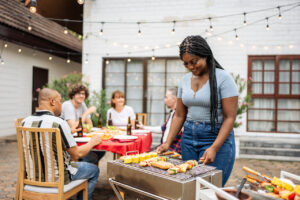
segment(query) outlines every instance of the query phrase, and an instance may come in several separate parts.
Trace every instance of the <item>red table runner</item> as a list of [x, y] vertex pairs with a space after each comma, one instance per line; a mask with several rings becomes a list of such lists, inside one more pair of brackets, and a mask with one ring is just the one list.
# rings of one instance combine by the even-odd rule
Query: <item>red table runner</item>
[[[126, 155], [126, 152], [133, 151], [138, 151], [138, 153], [142, 153], [150, 151], [152, 142], [152, 134], [150, 131], [149, 133], [141, 135], [134, 135], [132, 136], [137, 136], [138, 138], [132, 142], [120, 142], [113, 140], [104, 140], [98, 145], [93, 148], [99, 150], [104, 150], [123, 155]], [[78, 143], [77, 142], [78, 146], [85, 144], [83, 143]]]

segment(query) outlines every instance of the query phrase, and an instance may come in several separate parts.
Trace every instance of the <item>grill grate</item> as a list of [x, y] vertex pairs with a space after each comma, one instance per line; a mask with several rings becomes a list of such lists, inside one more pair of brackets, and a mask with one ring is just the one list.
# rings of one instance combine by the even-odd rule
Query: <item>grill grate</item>
[[[187, 170], [187, 172], [185, 173], [180, 173], [173, 175], [169, 175], [167, 171], [168, 170], [164, 170], [154, 167], [150, 166], [146, 167], [140, 167], [139, 164], [125, 164], [121, 161], [120, 160], [116, 160], [114, 161], [119, 163], [117, 164], [120, 164], [126, 167], [130, 166], [132, 167], [141, 169], [147, 171], [159, 174], [177, 179], [181, 181], [187, 180], [187, 179], [201, 175], [211, 171], [215, 170], [216, 168], [212, 166], [209, 166], [201, 164], [197, 166], [192, 168], [191, 170]], [[176, 159], [168, 159], [168, 162], [173, 163], [171, 164], [178, 165], [184, 163], [184, 161], [180, 161]]]

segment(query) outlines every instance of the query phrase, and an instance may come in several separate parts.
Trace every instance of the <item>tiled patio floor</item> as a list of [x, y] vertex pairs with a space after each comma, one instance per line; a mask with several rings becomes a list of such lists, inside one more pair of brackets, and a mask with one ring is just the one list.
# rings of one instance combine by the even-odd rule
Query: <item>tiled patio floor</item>
[[[17, 144], [14, 138], [8, 140], [4, 140], [0, 138], [0, 150], [1, 148], [0, 157], [0, 199], [2, 200], [14, 199], [15, 193], [15, 187], [17, 178], [18, 160], [18, 153]], [[271, 161], [257, 160], [241, 159], [237, 159], [234, 166], [233, 172], [226, 186], [232, 186], [238, 184], [245, 173], [242, 169], [243, 166], [247, 166], [270, 176], [279, 176], [280, 171], [281, 169], [296, 174], [300, 174], [300, 162], [291, 162]], [[100, 166], [101, 174], [100, 172], [99, 182], [93, 195], [93, 200], [112, 200], [116, 199], [111, 188], [106, 179], [106, 162], [114, 157], [113, 156], [112, 153], [106, 153], [105, 157], [100, 161]]]

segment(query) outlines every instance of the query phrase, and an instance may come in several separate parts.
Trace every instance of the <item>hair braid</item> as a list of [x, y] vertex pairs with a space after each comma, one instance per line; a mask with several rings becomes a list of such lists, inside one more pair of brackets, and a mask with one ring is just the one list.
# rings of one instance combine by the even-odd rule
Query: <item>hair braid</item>
[[221, 65], [215, 60], [212, 52], [208, 44], [205, 39], [200, 36], [187, 36], [180, 45], [179, 47], [180, 53], [179, 51], [180, 57], [182, 60], [183, 54], [187, 53], [196, 56], [204, 57], [207, 58], [207, 66], [209, 71], [209, 75], [210, 93], [211, 93], [210, 98], [210, 120], [212, 128], [212, 131], [214, 131], [216, 122], [218, 122], [218, 117], [217, 113], [218, 105], [218, 96], [217, 89], [216, 74], [216, 70], [214, 69], [218, 68], [223, 69]]

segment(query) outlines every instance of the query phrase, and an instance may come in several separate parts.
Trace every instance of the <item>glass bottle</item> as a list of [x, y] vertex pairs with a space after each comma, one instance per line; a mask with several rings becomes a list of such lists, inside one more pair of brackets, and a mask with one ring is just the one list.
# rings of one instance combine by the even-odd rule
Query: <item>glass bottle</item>
[[127, 131], [127, 135], [131, 135], [131, 129], [132, 127], [130, 117], [128, 117]]
[[139, 124], [138, 114], [136, 114], [135, 124], [135, 128], [136, 130], [140, 128], [138, 126]]
[[79, 123], [77, 127], [77, 129], [81, 128], [81, 130], [77, 131], [77, 137], [83, 137], [83, 128], [82, 119], [80, 116], [79, 121]]
[[97, 125], [98, 128], [102, 128], [103, 126], [101, 115], [101, 113], [99, 113]]
[[111, 113], [109, 113], [108, 126], [113, 126], [111, 115]]

